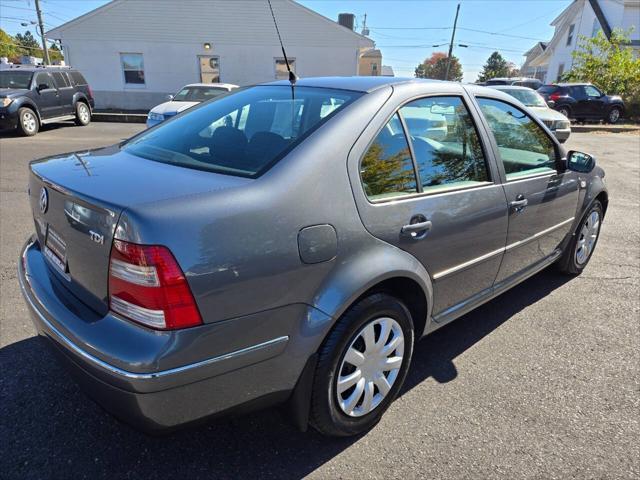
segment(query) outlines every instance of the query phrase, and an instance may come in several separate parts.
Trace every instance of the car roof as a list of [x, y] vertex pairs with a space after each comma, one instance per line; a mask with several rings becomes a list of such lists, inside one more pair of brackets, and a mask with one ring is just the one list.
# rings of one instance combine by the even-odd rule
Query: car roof
[[2, 68], [0, 71], [25, 71], [29, 72], [52, 71], [75, 71], [77, 70], [67, 66], [45, 66], [27, 65], [23, 65], [19, 64], [17, 65], [13, 65], [7, 68]]
[[570, 83], [567, 82], [563, 83], [558, 83], [553, 85], [561, 87], [580, 86], [583, 86], [592, 85], [591, 83], [587, 82], [578, 82]]
[[183, 87], [183, 88], [188, 87], [202, 87], [223, 88], [228, 88], [232, 89], [234, 88], [238, 88], [238, 85], [227, 83], [191, 83], [193, 84], [188, 84]]
[[[423, 79], [404, 77], [366, 76], [353, 76], [349, 77], [318, 77], [302, 78], [297, 80], [296, 86], [326, 88], [357, 91], [362, 92], [369, 92], [391, 85], [411, 83], [439, 83], [439, 80]], [[281, 80], [260, 84], [263, 85], [278, 85], [289, 86], [290, 82], [287, 80]]]

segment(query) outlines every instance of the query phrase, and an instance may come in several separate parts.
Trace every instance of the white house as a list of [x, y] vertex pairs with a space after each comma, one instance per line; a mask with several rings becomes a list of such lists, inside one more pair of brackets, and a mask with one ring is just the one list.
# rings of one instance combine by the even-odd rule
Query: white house
[[593, 37], [601, 29], [608, 38], [614, 28], [621, 28], [625, 30], [632, 28], [631, 39], [632, 45], [636, 48], [640, 47], [640, 0], [574, 0], [560, 15], [550, 23], [556, 28], [553, 37], [536, 57], [530, 60], [529, 56], [536, 47], [527, 52], [526, 67], [530, 70], [547, 72], [542, 80], [548, 83], [558, 81], [564, 72], [571, 69], [573, 60], [571, 53], [578, 47], [580, 36]]
[[521, 75], [525, 77], [534, 78], [544, 81], [546, 74], [546, 65], [540, 66], [535, 66], [531, 64], [533, 60], [537, 58], [544, 53], [547, 47], [547, 42], [537, 42], [534, 47], [533, 47], [524, 54], [525, 60], [520, 70]]
[[[133, 109], [149, 109], [185, 84], [197, 82], [221, 82], [246, 85], [287, 77], [286, 68], [267, 0], [187, 0], [114, 0], [105, 5], [47, 32], [48, 38], [62, 41], [66, 63], [80, 70], [87, 79], [94, 92], [97, 108]], [[273, 8], [292, 68], [301, 77], [358, 75], [359, 57], [375, 46], [372, 40], [291, 0], [272, 0]]]

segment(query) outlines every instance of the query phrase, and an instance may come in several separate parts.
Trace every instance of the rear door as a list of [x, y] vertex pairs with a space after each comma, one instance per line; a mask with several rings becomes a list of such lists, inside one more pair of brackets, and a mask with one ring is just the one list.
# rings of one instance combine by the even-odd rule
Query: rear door
[[504, 180], [504, 189], [509, 206], [509, 226], [504, 258], [496, 282], [505, 282], [525, 272], [537, 263], [552, 255], [571, 228], [576, 213], [578, 198], [578, 181], [574, 172], [557, 173], [560, 151], [556, 143], [532, 117], [518, 107], [504, 100], [478, 97], [478, 103], [494, 139], [499, 156], [499, 167]]
[[51, 72], [55, 87], [56, 87], [59, 93], [61, 115], [69, 115], [75, 113], [74, 110], [73, 100], [74, 88], [70, 84], [67, 76], [61, 72]]
[[38, 72], [34, 77], [33, 85], [36, 90], [36, 103], [42, 118], [45, 119], [56, 117], [62, 115], [62, 110], [60, 100], [60, 93], [56, 87], [52, 77], [46, 72]]
[[460, 308], [470, 299], [490, 289], [500, 266], [507, 232], [507, 209], [503, 188], [496, 181], [497, 173], [489, 160], [484, 143], [476, 127], [466, 96], [459, 93], [445, 96], [428, 96], [409, 101], [395, 112], [377, 132], [370, 126], [368, 133], [369, 144], [362, 158], [351, 158], [349, 162], [358, 163], [359, 178], [354, 179], [354, 191], [363, 223], [371, 234], [412, 254], [423, 264], [431, 276], [434, 293], [433, 315], [436, 322]]
[[579, 85], [577, 86], [572, 86], [568, 88], [569, 94], [575, 101], [571, 107], [572, 109], [573, 116], [577, 117], [586, 116], [591, 116], [592, 114], [590, 109], [589, 100], [585, 92], [584, 87]]

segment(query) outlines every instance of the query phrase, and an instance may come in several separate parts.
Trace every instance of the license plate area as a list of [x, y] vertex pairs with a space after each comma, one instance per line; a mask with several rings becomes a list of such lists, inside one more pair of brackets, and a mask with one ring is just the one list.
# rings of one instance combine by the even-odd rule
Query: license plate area
[[54, 267], [66, 278], [68, 278], [67, 267], [67, 258], [66, 243], [61, 235], [56, 232], [50, 225], [47, 225], [47, 230], [45, 240], [44, 252], [45, 256]]

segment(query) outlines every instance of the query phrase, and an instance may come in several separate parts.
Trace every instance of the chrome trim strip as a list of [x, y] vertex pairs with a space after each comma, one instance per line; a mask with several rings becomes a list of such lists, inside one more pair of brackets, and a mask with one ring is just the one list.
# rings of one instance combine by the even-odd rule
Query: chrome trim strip
[[433, 280], [438, 280], [464, 269], [491, 258], [502, 253], [527, 243], [560, 228], [568, 223], [573, 221], [576, 217], [572, 217], [564, 221], [517, 242], [515, 242], [506, 246], [470, 260], [437, 273], [432, 276]]
[[[99, 367], [112, 373], [128, 379], [139, 380], [148, 380], [167, 376], [227, 360], [265, 348], [289, 341], [289, 336], [281, 336], [259, 344], [254, 345], [221, 355], [197, 362], [174, 368], [150, 373], [143, 373], [131, 372], [112, 365], [92, 355], [79, 347], [47, 320], [30, 297], [23, 280], [23, 275], [19, 274], [19, 281], [23, 294], [32, 310], [35, 311], [40, 319], [57, 338], [61, 343], [73, 352], [86, 360]], [[26, 280], [26, 272], [24, 272], [24, 277]]]
[[510, 244], [505, 247], [505, 251], [508, 251], [514, 248], [516, 248], [540, 237], [555, 230], [560, 228], [568, 223], [573, 222], [575, 217], [572, 217], [558, 224], [548, 228], [522, 240]]
[[437, 273], [433, 275], [433, 279], [437, 280], [451, 274], [468, 267], [486, 260], [500, 254], [504, 252], [505, 248], [503, 247], [476, 258]]

